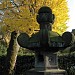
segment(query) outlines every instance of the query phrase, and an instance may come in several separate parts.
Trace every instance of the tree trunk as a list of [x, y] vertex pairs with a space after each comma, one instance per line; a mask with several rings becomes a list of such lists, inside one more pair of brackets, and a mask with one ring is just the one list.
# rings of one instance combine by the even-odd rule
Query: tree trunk
[[5, 68], [5, 73], [7, 73], [3, 75], [13, 75], [14, 69], [16, 62], [18, 52], [20, 47], [17, 42], [17, 38], [19, 34], [19, 32], [17, 31], [13, 31], [11, 34], [11, 38], [9, 44], [9, 46], [7, 50], [7, 56]]

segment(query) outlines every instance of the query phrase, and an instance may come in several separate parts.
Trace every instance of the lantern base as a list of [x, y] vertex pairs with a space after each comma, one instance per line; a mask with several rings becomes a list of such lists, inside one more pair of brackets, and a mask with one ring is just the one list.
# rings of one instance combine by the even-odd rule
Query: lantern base
[[37, 71], [34, 69], [32, 69], [28, 71], [27, 70], [26, 75], [67, 75], [66, 71], [61, 69], [53, 69], [41, 71]]

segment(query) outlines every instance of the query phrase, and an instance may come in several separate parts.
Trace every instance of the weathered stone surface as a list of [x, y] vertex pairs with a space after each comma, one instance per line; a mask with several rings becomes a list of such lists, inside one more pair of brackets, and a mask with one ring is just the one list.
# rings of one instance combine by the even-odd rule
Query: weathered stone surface
[[24, 48], [28, 46], [29, 38], [29, 36], [25, 33], [21, 33], [18, 37], [17, 39], [18, 43], [21, 47], [25, 47]]
[[75, 40], [74, 38], [75, 38], [73, 33], [69, 32], [65, 32], [65, 34], [64, 32], [62, 36], [64, 43], [65, 41], [65, 46], [68, 46], [74, 44]]

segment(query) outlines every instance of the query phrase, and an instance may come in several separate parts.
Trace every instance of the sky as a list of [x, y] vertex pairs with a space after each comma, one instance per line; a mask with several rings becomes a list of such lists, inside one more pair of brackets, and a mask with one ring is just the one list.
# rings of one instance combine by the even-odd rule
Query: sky
[[70, 18], [68, 22], [67, 23], [68, 28], [67, 31], [72, 31], [72, 29], [75, 29], [75, 0], [67, 0], [68, 2], [69, 14], [69, 18]]

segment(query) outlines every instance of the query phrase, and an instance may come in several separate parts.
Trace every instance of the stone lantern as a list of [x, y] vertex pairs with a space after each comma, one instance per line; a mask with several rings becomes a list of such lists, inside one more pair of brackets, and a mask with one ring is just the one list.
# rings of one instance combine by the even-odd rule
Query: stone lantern
[[27, 71], [26, 75], [66, 75], [66, 71], [62, 69], [59, 69], [58, 64], [58, 58], [56, 52], [60, 50], [62, 50], [68, 47], [72, 39], [73, 38], [72, 37], [70, 37], [71, 39], [67, 39], [69, 40], [69, 42], [64, 39], [67, 37], [64, 37], [68, 35], [67, 34], [69, 34], [71, 36], [70, 33], [65, 32], [67, 33], [65, 33], [61, 36], [57, 33], [52, 31], [52, 25], [54, 22], [55, 16], [52, 12], [52, 11], [49, 7], [45, 6], [44, 6], [40, 8], [38, 12], [37, 19], [36, 17], [38, 24], [39, 22], [40, 28], [40, 29], [36, 34], [32, 34], [31, 38], [30, 36], [29, 38], [28, 34], [24, 33], [21, 33], [18, 38], [19, 39], [17, 39], [20, 46], [31, 50], [34, 51], [35, 51], [35, 68], [28, 71]]

